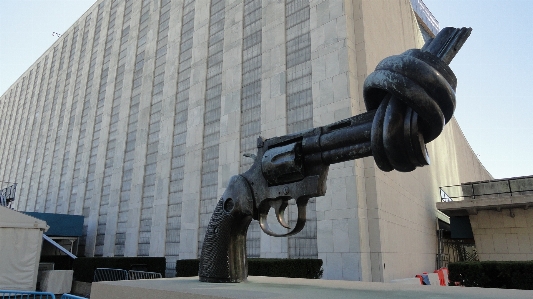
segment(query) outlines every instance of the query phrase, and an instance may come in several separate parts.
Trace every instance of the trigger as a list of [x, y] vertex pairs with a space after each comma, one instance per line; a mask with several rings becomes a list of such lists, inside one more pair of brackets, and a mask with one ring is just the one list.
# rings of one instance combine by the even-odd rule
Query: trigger
[[[299, 210], [299, 215], [303, 217], [299, 217], [295, 226], [290, 232], [286, 233], [276, 233], [271, 230], [268, 223], [267, 218], [268, 214], [266, 213], [260, 213], [259, 217], [259, 221], [261, 229], [268, 235], [275, 237], [284, 237], [293, 235], [301, 231], [305, 225], [306, 220], [305, 216], [305, 206], [298, 206]], [[303, 212], [301, 211], [302, 207], [304, 209]]]
[[272, 236], [276, 236], [279, 234], [274, 233], [270, 228], [267, 221], [267, 214], [261, 214], [259, 220], [260, 226], [263, 231], [264, 232], [268, 235]]
[[271, 202], [270, 203], [271, 207], [274, 209], [278, 223], [284, 227], [288, 229], [290, 229], [290, 228], [289, 224], [285, 221], [284, 213], [288, 205], [287, 201], [281, 200], [276, 200]]

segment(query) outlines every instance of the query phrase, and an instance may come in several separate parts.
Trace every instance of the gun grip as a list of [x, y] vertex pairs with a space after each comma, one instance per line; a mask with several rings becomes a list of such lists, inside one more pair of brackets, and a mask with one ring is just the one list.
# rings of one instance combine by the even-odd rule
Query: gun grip
[[246, 280], [247, 276], [246, 241], [246, 236], [249, 225], [252, 219], [252, 198], [248, 184], [242, 176], [233, 176], [224, 194], [218, 203], [208, 225], [201, 253], [199, 268], [199, 279], [203, 282], [240, 282]]

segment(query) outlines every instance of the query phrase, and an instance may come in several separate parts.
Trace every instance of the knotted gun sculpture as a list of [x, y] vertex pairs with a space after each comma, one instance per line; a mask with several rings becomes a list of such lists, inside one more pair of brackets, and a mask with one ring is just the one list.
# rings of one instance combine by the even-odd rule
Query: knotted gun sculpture
[[[450, 28], [443, 29], [433, 40], [427, 42], [422, 49], [411, 49], [400, 55], [385, 58], [365, 80], [363, 95], [368, 112], [328, 125], [293, 134], [264, 140], [259, 136], [256, 155], [250, 155], [254, 160], [252, 167], [244, 173], [232, 177], [226, 190], [217, 205], [208, 226], [201, 254], [199, 272], [200, 281], [211, 282], [239, 282], [247, 279], [246, 244], [246, 233], [252, 219], [258, 220], [263, 231], [269, 235], [279, 237], [293, 235], [302, 230], [306, 221], [306, 206], [310, 198], [323, 196], [326, 192], [326, 181], [329, 165], [372, 155], [378, 167], [384, 171], [398, 170], [405, 173], [430, 163], [425, 144], [438, 137], [444, 126], [452, 117], [455, 107], [456, 78], [448, 65], [470, 34], [471, 28]], [[290, 228], [283, 215], [290, 199], [296, 199], [298, 217], [295, 226]], [[272, 207], [280, 225], [288, 229], [288, 233], [276, 233], [271, 230], [267, 221], [267, 214]]]

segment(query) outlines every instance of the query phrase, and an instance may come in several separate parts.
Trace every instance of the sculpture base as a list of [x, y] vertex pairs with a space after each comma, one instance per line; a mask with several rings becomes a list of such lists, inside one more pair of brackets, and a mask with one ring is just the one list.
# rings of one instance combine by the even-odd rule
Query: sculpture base
[[207, 299], [224, 298], [313, 299], [318, 298], [322, 299], [351, 298], [365, 299], [384, 298], [427, 298], [431, 297], [476, 299], [481, 298], [529, 298], [533, 298], [533, 291], [494, 289], [412, 285], [404, 284], [359, 282], [351, 281], [315, 280], [265, 277], [249, 277], [247, 282], [239, 283], [203, 283], [198, 281], [198, 276], [188, 278], [173, 278], [150, 280], [104, 282], [92, 283], [91, 299], [147, 299], [158, 298]]

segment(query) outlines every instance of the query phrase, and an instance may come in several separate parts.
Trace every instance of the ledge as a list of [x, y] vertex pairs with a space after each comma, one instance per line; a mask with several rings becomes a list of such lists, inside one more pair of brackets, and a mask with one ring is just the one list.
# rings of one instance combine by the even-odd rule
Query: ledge
[[476, 215], [479, 210], [494, 210], [499, 211], [502, 209], [510, 209], [519, 208], [528, 209], [529, 207], [533, 207], [533, 195], [523, 195], [511, 196], [507, 194], [502, 196], [481, 196], [474, 199], [470, 199], [458, 201], [444, 202], [435, 203], [438, 210], [451, 217], [458, 216]]

